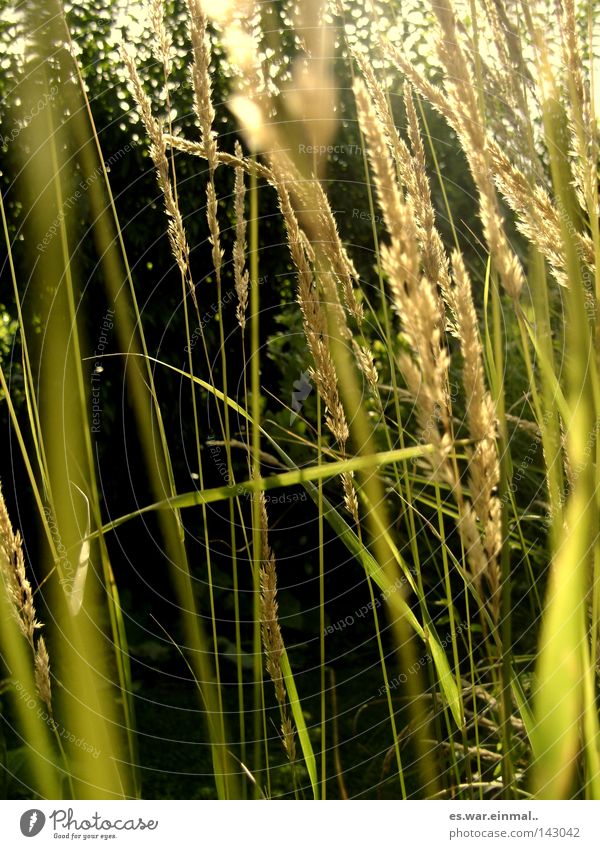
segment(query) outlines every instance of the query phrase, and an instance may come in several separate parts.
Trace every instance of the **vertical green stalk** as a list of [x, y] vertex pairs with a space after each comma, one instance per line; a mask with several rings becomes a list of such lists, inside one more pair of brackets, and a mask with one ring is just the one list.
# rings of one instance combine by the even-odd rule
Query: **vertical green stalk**
[[598, 532], [595, 513], [597, 473], [586, 446], [598, 419], [598, 380], [592, 328], [587, 318], [580, 263], [573, 237], [576, 205], [573, 197], [567, 153], [560, 137], [562, 113], [551, 89], [543, 104], [543, 121], [550, 161], [553, 186], [561, 208], [561, 229], [569, 282], [566, 321], [569, 418], [565, 423], [568, 435], [567, 452], [571, 468], [577, 471], [566, 505], [563, 528], [554, 551], [541, 635], [535, 702], [537, 756], [534, 773], [534, 791], [543, 798], [566, 798], [572, 794], [575, 769], [582, 730], [586, 769], [587, 796], [600, 799], [600, 776], [598, 772], [598, 720], [588, 639], [587, 618], [588, 582], [593, 570], [593, 555]]
[[[261, 474], [260, 451], [260, 346], [259, 253], [259, 219], [258, 194], [256, 172], [253, 167], [250, 177], [250, 218], [249, 222], [250, 238], [250, 337], [252, 441], [252, 473], [254, 478], [259, 478]], [[255, 492], [252, 499], [252, 542], [253, 612], [254, 710], [254, 759], [253, 770], [260, 778], [262, 754], [260, 738], [262, 729], [263, 693], [260, 586], [260, 575], [262, 544], [260, 513], [260, 504]], [[268, 749], [265, 767], [268, 769]]]
[[[107, 290], [115, 305], [117, 333], [123, 350], [131, 353], [127, 360], [128, 387], [130, 391], [149, 476], [155, 496], [160, 499], [166, 493], [175, 495], [175, 483], [169, 450], [156, 391], [133, 281], [113, 196], [85, 85], [78, 64], [74, 61], [73, 65], [79, 85], [79, 91], [73, 101], [71, 114], [86, 172], [93, 173], [95, 164], [94, 157], [88, 147], [95, 148], [108, 200], [107, 206], [100, 186], [94, 182], [89, 189], [95, 223], [94, 235], [102, 262]], [[218, 793], [222, 799], [228, 794], [236, 796], [235, 779], [226, 750], [226, 741], [222, 731], [222, 714], [216, 702], [212, 668], [200, 619], [195, 608], [193, 589], [185, 545], [185, 535], [179, 511], [162, 513], [159, 520], [169, 560], [175, 564], [174, 578], [183, 613], [185, 639], [192, 650], [194, 674], [202, 692]], [[67, 40], [72, 45], [67, 20], [62, 17]], [[143, 361], [140, 367], [136, 355], [139, 349]], [[128, 291], [122, 284], [124, 268]], [[160, 440], [157, 451], [156, 432]], [[86, 116], [90, 126], [84, 126]], [[215, 725], [215, 715], [220, 719]]]
[[[323, 481], [319, 478], [318, 485], [318, 534], [319, 556], [319, 623], [320, 633], [319, 637], [320, 655], [321, 747], [321, 799], [326, 800], [327, 753], [326, 722], [326, 664], [325, 641], [325, 574], [323, 508]], [[317, 426], [318, 464], [322, 464], [322, 436], [321, 403], [320, 393], [317, 391]]]
[[501, 720], [501, 730], [503, 753], [502, 767], [504, 790], [507, 798], [513, 798], [514, 769], [512, 762], [512, 728], [511, 724], [512, 708], [512, 681], [511, 583], [510, 545], [508, 519], [508, 496], [511, 473], [505, 407], [504, 370], [504, 336], [502, 332], [500, 291], [496, 275], [492, 273], [492, 305], [495, 379], [493, 383], [495, 391], [494, 401], [496, 406], [499, 433], [497, 443], [500, 462], [500, 477], [498, 493], [502, 507], [501, 522], [501, 533], [502, 539], [500, 556], [501, 574], [501, 584], [500, 624], [496, 636], [496, 641], [501, 651], [500, 686]]

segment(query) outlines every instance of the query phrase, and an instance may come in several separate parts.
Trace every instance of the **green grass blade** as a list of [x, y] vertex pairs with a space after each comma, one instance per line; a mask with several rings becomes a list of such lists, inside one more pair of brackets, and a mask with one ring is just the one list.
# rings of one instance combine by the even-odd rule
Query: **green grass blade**
[[292, 713], [296, 726], [305, 762], [309, 775], [315, 800], [319, 798], [318, 781], [316, 761], [308, 732], [304, 718], [293, 675], [291, 669], [287, 653], [284, 647], [281, 659], [281, 666]]
[[[393, 586], [378, 563], [344, 519], [327, 499], [323, 498], [324, 516], [343, 544], [360, 562], [366, 572], [396, 607], [398, 617], [405, 617], [409, 625], [421, 639], [429, 645], [442, 690], [457, 726], [462, 728], [463, 722], [460, 696], [446, 656], [430, 622], [426, 633], [400, 592], [395, 592]], [[329, 470], [333, 467], [347, 469], [369, 468], [376, 457], [392, 457], [391, 462], [401, 458], [406, 459], [413, 451], [425, 453], [430, 450], [430, 446], [417, 446], [374, 455], [355, 458], [349, 461], [315, 466], [303, 470], [295, 469], [290, 472], [257, 481], [248, 481], [248, 485], [260, 489], [265, 480], [282, 480], [302, 484], [315, 504], [319, 504], [319, 489], [311, 482], [329, 475]], [[267, 438], [286, 465], [294, 467], [293, 461], [261, 426], [261, 434]], [[223, 393], [200, 378], [192, 379], [223, 401]], [[226, 401], [233, 409], [249, 421], [251, 416], [229, 396]], [[156, 360], [154, 361], [175, 371], [190, 379], [190, 374], [169, 364]], [[237, 487], [223, 487], [218, 489], [221, 494], [223, 490], [234, 490], [227, 497], [237, 494]], [[189, 493], [181, 498], [198, 497], [199, 493]], [[120, 521], [140, 515], [138, 511], [126, 517]], [[104, 530], [111, 529], [109, 524]]]

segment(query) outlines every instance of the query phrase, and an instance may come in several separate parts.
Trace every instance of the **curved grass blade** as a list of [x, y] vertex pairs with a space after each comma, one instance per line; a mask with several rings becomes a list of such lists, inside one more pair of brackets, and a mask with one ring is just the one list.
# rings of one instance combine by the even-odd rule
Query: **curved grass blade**
[[[367, 573], [396, 608], [397, 617], [405, 617], [410, 626], [429, 648], [442, 691], [457, 725], [460, 729], [464, 723], [459, 692], [447, 658], [431, 622], [427, 623], [426, 629], [420, 624], [407, 602], [391, 583], [378, 563], [345, 520], [312, 482], [330, 476], [332, 468], [335, 474], [339, 474], [341, 469], [359, 469], [377, 465], [377, 458], [387, 458], [387, 462], [393, 462], [431, 450], [429, 446], [422, 445], [364, 457], [317, 466], [302, 470], [297, 468], [291, 459], [266, 430], [261, 427], [261, 433], [271, 444], [285, 465], [289, 467], [290, 472], [246, 482], [250, 490], [301, 483], [316, 505], [322, 497], [324, 517], [330, 526], [349, 551], [357, 558]], [[164, 366], [197, 383], [220, 400], [225, 402], [250, 423], [251, 415], [229, 396], [225, 399], [222, 392], [207, 382], [163, 361], [150, 357], [152, 361]], [[150, 509], [157, 509], [155, 505], [150, 506], [108, 524], [102, 531], [110, 530], [126, 520], [131, 519]], [[220, 487], [215, 492], [215, 500], [238, 494], [238, 487]], [[181, 496], [181, 498], [197, 497], [201, 494], [197, 492]], [[226, 496], [222, 496], [223, 490], [234, 490]], [[170, 499], [169, 503], [173, 506], [176, 499]], [[187, 506], [179, 503], [178, 507]]]
[[284, 647], [280, 662], [292, 713], [296, 726], [313, 793], [315, 801], [319, 798], [319, 790], [316, 763], [314, 753], [304, 718], [301, 705], [296, 687], [287, 652]]

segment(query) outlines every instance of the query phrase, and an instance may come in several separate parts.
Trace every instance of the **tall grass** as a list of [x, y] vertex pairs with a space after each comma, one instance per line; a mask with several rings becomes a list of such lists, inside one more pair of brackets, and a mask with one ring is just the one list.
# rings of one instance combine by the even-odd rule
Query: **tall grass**
[[[422, 8], [435, 30], [435, 58], [423, 71], [369, 11], [380, 40], [367, 55], [351, 40], [344, 5], [301, 4], [294, 17], [295, 50], [287, 77], [275, 84], [268, 64], [275, 48], [252, 0], [218, 8], [187, 0], [190, 76], [198, 138], [183, 138], [171, 123], [170, 80], [174, 55], [162, 2], [148, 6], [162, 82], [152, 99], [131, 47], [121, 54], [164, 204], [169, 244], [180, 274], [187, 360], [177, 365], [151, 353], [85, 82], [71, 50], [54, 56], [75, 83], [64, 96], [70, 118], [57, 127], [50, 108], [32, 123], [23, 165], [31, 197], [24, 237], [42, 244], [57, 210], [65, 209], [71, 154], [85, 175], [100, 167], [102, 179], [89, 187], [96, 239], [150, 486], [146, 504], [117, 519], [104, 514], [89, 421], [90, 347], [82, 332], [73, 234], [66, 214], [35, 266], [35, 297], [46, 315], [43, 345], [22, 306], [25, 289], [14, 264], [4, 206], [1, 213], [21, 339], [26, 404], [17, 410], [9, 375], [0, 371], [3, 394], [46, 538], [47, 562], [29, 564], [52, 625], [48, 639], [39, 636], [21, 542], [2, 499], [0, 521], [3, 587], [12, 616], [1, 626], [15, 708], [41, 796], [142, 796], [127, 632], [107, 540], [123, 524], [157, 512], [182, 619], [180, 650], [197, 688], [219, 798], [349, 795], [338, 746], [338, 702], [326, 639], [346, 625], [327, 625], [328, 532], [348, 551], [347, 568], [365, 583], [379, 690], [364, 697], [381, 740], [381, 781], [401, 798], [599, 798], [598, 643], [600, 349], [596, 38], [591, 5], [439, 0]], [[317, 401], [314, 422], [300, 409], [308, 438], [270, 419], [261, 369], [264, 352], [259, 281], [270, 265], [261, 230], [261, 199], [275, 196], [295, 282], [298, 312]], [[305, 636], [318, 642], [318, 699], [312, 698], [280, 615], [281, 573], [265, 493], [301, 486], [313, 503], [319, 533], [313, 551], [320, 633]], [[336, 31], [352, 67], [355, 139], [363, 154], [366, 217], [373, 223], [371, 278], [332, 210], [323, 154], [336, 139], [335, 111], [341, 97], [332, 64]], [[178, 375], [190, 396], [199, 486], [188, 493], [178, 488], [162, 411], [175, 400], [159, 397], [155, 374]], [[222, 621], [208, 508], [227, 502], [235, 646], [234, 700], [223, 676]], [[181, 195], [177, 164], [183, 155], [199, 158], [215, 295], [195, 271]], [[469, 240], [454, 210], [430, 125], [437, 112], [476, 205], [478, 228]], [[214, 43], [235, 73], [229, 107], [239, 124], [239, 139], [220, 138], [211, 82]], [[70, 30], [61, 9], [47, 0], [47, 28], [35, 44], [42, 67]], [[206, 487], [208, 439], [225, 446], [227, 485]], [[231, 359], [224, 309], [227, 291], [234, 290], [242, 363]], [[203, 526], [203, 560], [191, 563], [184, 510]], [[61, 722], [101, 753], [97, 761], [61, 741]], [[216, 296], [219, 350], [211, 350], [203, 317]], [[48, 720], [35, 722], [22, 688], [42, 700]], [[231, 174], [232, 195], [218, 198], [216, 172]], [[199, 609], [194, 589], [197, 574], [208, 588], [207, 610]], [[43, 71], [32, 71], [22, 86], [48, 87]], [[217, 411], [217, 434], [202, 412], [207, 397]], [[252, 621], [243, 620], [243, 592], [251, 596]], [[230, 240], [224, 223], [230, 206], [234, 235]]]

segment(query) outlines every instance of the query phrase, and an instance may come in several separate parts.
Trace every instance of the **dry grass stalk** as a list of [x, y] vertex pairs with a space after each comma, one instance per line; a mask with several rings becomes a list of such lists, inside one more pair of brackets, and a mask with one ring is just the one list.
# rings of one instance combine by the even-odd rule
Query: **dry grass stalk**
[[597, 153], [598, 147], [591, 100], [590, 85], [584, 74], [584, 64], [578, 34], [574, 0], [562, 0], [557, 6], [559, 15], [563, 60], [567, 82], [566, 106], [569, 122], [571, 141], [573, 183], [580, 206], [591, 215], [598, 215]]
[[133, 57], [128, 51], [123, 49], [121, 55], [126, 67], [140, 114], [150, 141], [150, 152], [157, 174], [158, 183], [163, 195], [168, 221], [168, 234], [172, 252], [183, 277], [187, 283], [195, 305], [197, 306], [195, 291], [190, 269], [190, 252], [180, 210], [174, 194], [168, 162], [166, 144], [161, 124], [153, 117], [151, 102], [143, 88]]
[[[217, 151], [217, 162], [234, 168], [241, 167], [246, 174], [254, 174], [258, 177], [263, 178], [274, 186], [274, 179], [271, 170], [265, 165], [253, 159], [245, 157], [239, 157], [220, 150]], [[196, 141], [191, 141], [169, 134], [164, 134], [164, 140], [166, 145], [176, 150], [205, 159], [207, 158], [204, 145]]]
[[279, 170], [279, 166], [274, 166], [274, 171], [280, 207], [286, 228], [290, 252], [298, 273], [298, 299], [303, 315], [305, 333], [314, 364], [312, 375], [326, 407], [326, 422], [331, 432], [342, 448], [348, 440], [349, 432], [343, 408], [339, 396], [337, 374], [329, 346], [327, 320], [325, 310], [319, 298], [317, 286], [307, 250], [310, 243], [300, 229], [291, 201], [284, 176]]
[[[360, 69], [362, 78], [358, 85], [365, 85], [372, 102], [372, 106], [382, 127], [400, 179], [410, 193], [415, 194], [417, 189], [412, 158], [408, 146], [400, 136], [395, 123], [387, 95], [374, 73], [373, 69], [360, 53], [354, 51], [353, 55]], [[364, 99], [364, 93], [360, 92], [359, 97]]]
[[[454, 319], [456, 311], [451, 286], [448, 258], [435, 222], [435, 215], [426, 167], [426, 157], [410, 85], [405, 83], [403, 94], [408, 124], [408, 133], [412, 150], [412, 167], [413, 179], [407, 187], [410, 194], [417, 226], [417, 237], [420, 244], [424, 273], [433, 284], [439, 286], [445, 304]], [[455, 333], [455, 321], [448, 321], [448, 329]]]
[[[496, 446], [496, 418], [491, 396], [486, 389], [477, 317], [473, 303], [471, 283], [459, 253], [454, 258], [455, 287], [451, 287], [449, 270], [444, 249], [436, 229], [420, 132], [410, 92], [404, 90], [413, 154], [389, 141], [390, 124], [379, 117], [384, 105], [379, 97], [371, 100], [363, 83], [359, 80], [355, 85], [358, 118], [366, 141], [377, 197], [391, 240], [390, 244], [381, 246], [382, 262], [412, 355], [403, 355], [400, 360], [402, 374], [415, 404], [422, 441], [434, 445], [435, 452], [430, 462], [434, 475], [452, 486], [460, 516], [459, 529], [466, 549], [473, 578], [480, 587], [484, 578], [489, 588], [494, 619], [498, 616], [500, 572], [498, 559], [501, 543], [501, 512], [497, 492], [499, 468]], [[471, 501], [464, 498], [450, 455], [454, 443], [451, 425], [451, 407], [448, 389], [450, 357], [444, 341], [445, 315], [444, 303], [450, 304], [454, 314], [455, 334], [460, 340], [463, 357], [463, 382], [467, 399], [467, 417], [470, 434], [476, 445], [469, 459], [468, 489]], [[397, 182], [392, 155], [398, 148], [401, 152], [400, 173], [406, 175], [408, 183], [405, 199]], [[443, 301], [438, 295], [438, 287], [446, 289]]]
[[261, 634], [266, 660], [266, 669], [273, 683], [276, 697], [280, 710], [283, 744], [289, 759], [292, 764], [296, 758], [294, 726], [288, 712], [288, 703], [286, 689], [280, 661], [284, 652], [284, 645], [278, 618], [277, 585], [277, 575], [274, 555], [268, 540], [268, 520], [264, 492], [259, 495], [260, 502], [261, 546], [260, 584], [261, 592]]
[[48, 710], [49, 715], [52, 716], [52, 699], [49, 658], [43, 637], [36, 637], [36, 633], [43, 625], [37, 620], [31, 585], [26, 574], [22, 539], [19, 531], [14, 532], [0, 485], [0, 572], [7, 596], [11, 612], [21, 632], [29, 644], [34, 659], [34, 677], [38, 693]]
[[382, 42], [386, 53], [390, 59], [403, 73], [413, 86], [421, 95], [426, 100], [445, 118], [450, 125], [454, 126], [455, 117], [444, 92], [441, 88], [429, 82], [415, 67], [395, 46], [384, 38]]
[[524, 282], [524, 276], [519, 262], [509, 245], [504, 231], [490, 166], [485, 128], [485, 118], [482, 114], [477, 99], [477, 88], [457, 34], [456, 19], [451, 0], [441, 0], [433, 6], [439, 25], [438, 55], [446, 70], [445, 85], [450, 108], [456, 117], [454, 123], [467, 158], [479, 195], [479, 211], [487, 244], [505, 290], [514, 299], [518, 298]]
[[188, 9], [189, 31], [192, 45], [193, 61], [191, 73], [194, 95], [194, 106], [200, 129], [202, 143], [210, 170], [213, 172], [217, 166], [217, 147], [216, 134], [212, 128], [215, 116], [215, 112], [212, 102], [212, 84], [209, 70], [211, 57], [210, 45], [206, 27], [206, 20], [200, 0], [186, 0]]
[[52, 716], [52, 701], [49, 657], [43, 636], [40, 636], [37, 641], [34, 658], [34, 668], [36, 688], [42, 700], [48, 708], [50, 716]]
[[[348, 306], [348, 292], [353, 292], [350, 274], [335, 264], [341, 257], [332, 241], [327, 237], [327, 214], [324, 215], [319, 207], [320, 197], [313, 197], [312, 204], [307, 202], [305, 194], [297, 190], [297, 185], [291, 177], [293, 171], [288, 169], [289, 161], [284, 161], [283, 170], [286, 174], [286, 185], [293, 197], [295, 214], [301, 223], [305, 251], [313, 270], [313, 278], [322, 295], [322, 302], [326, 320], [333, 322], [337, 332], [341, 338], [349, 342], [354, 335], [348, 324], [347, 314], [340, 297], [340, 282], [345, 301]], [[362, 307], [357, 303], [358, 312], [354, 313], [356, 320], [362, 322]], [[325, 235], [325, 239], [317, 237], [319, 233]]]
[[[289, 174], [285, 174], [285, 159], [273, 156], [271, 166], [280, 208], [286, 229], [288, 243], [293, 261], [298, 273], [298, 300], [302, 312], [304, 331], [314, 364], [311, 373], [325, 406], [325, 417], [327, 426], [338, 443], [339, 450], [343, 453], [349, 436], [349, 429], [339, 393], [337, 373], [329, 345], [329, 336], [326, 310], [320, 300], [309, 255], [314, 262], [314, 253], [306, 236], [300, 228], [288, 191]], [[358, 522], [358, 504], [351, 474], [342, 474], [345, 506]], [[329, 281], [327, 274], [321, 276], [322, 281]]]
[[2, 560], [2, 575], [13, 615], [18, 624], [22, 634], [27, 640], [34, 652], [35, 648], [35, 631], [43, 626], [36, 619], [35, 610], [31, 585], [26, 575], [23, 550], [22, 539], [19, 531], [14, 532], [1, 488], [0, 489], [0, 556]]
[[207, 219], [210, 233], [209, 240], [212, 247], [211, 254], [213, 263], [218, 283], [221, 279], [221, 269], [224, 252], [220, 245], [220, 230], [218, 220], [217, 209], [218, 209], [214, 183], [212, 177], [208, 182], [206, 191], [207, 197]]
[[505, 199], [516, 214], [516, 225], [520, 232], [537, 247], [547, 260], [558, 282], [562, 285], [567, 286], [566, 263], [559, 216], [548, 193], [540, 186], [532, 187], [525, 174], [514, 165], [498, 145], [492, 143], [490, 147], [492, 164], [497, 184]]
[[393, 244], [382, 251], [384, 268], [391, 284], [396, 310], [401, 317], [403, 330], [412, 351], [412, 357], [404, 353], [400, 359], [400, 367], [408, 389], [415, 402], [417, 418], [420, 426], [422, 442], [431, 444], [435, 449], [430, 461], [434, 474], [437, 478], [454, 486], [456, 482], [455, 475], [449, 459], [453, 444], [448, 390], [450, 358], [443, 342], [445, 317], [439, 306], [441, 302], [429, 280], [424, 276], [418, 285], [407, 287], [402, 275], [401, 258]]
[[[386, 135], [382, 128], [381, 120], [370, 98], [365, 84], [358, 78], [353, 86], [356, 101], [359, 123], [367, 144], [368, 153], [378, 202], [382, 212], [386, 228], [393, 241], [402, 241], [406, 220], [406, 210], [398, 183], [397, 173], [391, 156]], [[416, 274], [416, 263], [413, 261], [413, 273]]]
[[194, 92], [194, 106], [200, 129], [201, 142], [209, 168], [209, 178], [206, 189], [207, 203], [207, 218], [210, 234], [209, 238], [212, 248], [212, 259], [218, 285], [221, 283], [221, 269], [224, 252], [220, 245], [220, 230], [218, 221], [216, 192], [214, 181], [214, 172], [218, 165], [217, 135], [213, 128], [215, 112], [212, 100], [212, 83], [210, 73], [211, 49], [206, 20], [200, 0], [187, 0], [190, 39], [192, 44], [193, 63], [191, 73]]
[[475, 514], [481, 529], [482, 546], [475, 544], [468, 553], [473, 574], [478, 582], [485, 576], [491, 595], [491, 606], [497, 622], [500, 600], [500, 567], [498, 559], [502, 542], [501, 529], [501, 505], [497, 493], [500, 477], [500, 473], [496, 442], [497, 433], [495, 408], [490, 394], [486, 387], [481, 343], [477, 316], [473, 302], [471, 281], [460, 253], [455, 251], [452, 258], [453, 273], [456, 287], [455, 294], [456, 311], [463, 364], [463, 382], [466, 398], [466, 413], [470, 437], [475, 441], [475, 447], [470, 453], [468, 486], [471, 503], [464, 506], [463, 513], [468, 513], [466, 535], [473, 545], [473, 525], [471, 511]]
[[[285, 172], [288, 191], [293, 196], [296, 213], [308, 238], [319, 247], [319, 252], [323, 254], [319, 277], [327, 276], [329, 288], [328, 294], [330, 303], [339, 303], [338, 284], [341, 289], [347, 312], [361, 325], [363, 318], [363, 308], [357, 300], [354, 285], [359, 276], [341, 240], [335, 219], [327, 196], [320, 182], [312, 179], [305, 179], [289, 157], [280, 150], [270, 154], [271, 164], [277, 159], [279, 171]], [[344, 316], [339, 314], [339, 330], [346, 338], [350, 338], [352, 334], [348, 328]]]
[[482, 223], [484, 235], [493, 262], [506, 291], [514, 300], [519, 297], [524, 281], [522, 268], [507, 240], [500, 211], [490, 164], [484, 116], [481, 114], [476, 94], [477, 88], [458, 37], [455, 15], [450, 0], [441, 0], [432, 7], [439, 23], [438, 55], [446, 73], [444, 80], [444, 91], [428, 83], [416, 69], [391, 45], [387, 44], [386, 49], [391, 58], [408, 77], [413, 85], [446, 119], [457, 132], [479, 195], [479, 216]]
[[431, 462], [435, 474], [442, 479], [454, 482], [452, 468], [447, 460], [451, 447], [449, 401], [447, 389], [449, 358], [443, 343], [445, 313], [435, 285], [421, 273], [422, 263], [413, 208], [409, 196], [406, 203], [402, 197], [384, 127], [363, 83], [356, 80], [355, 93], [359, 122], [366, 141], [376, 193], [385, 224], [391, 239], [390, 245], [381, 245], [381, 260], [391, 288], [394, 305], [413, 354], [400, 356], [400, 365], [405, 382], [415, 402], [417, 416], [424, 441], [436, 447]]
[[291, 202], [284, 175], [277, 164], [273, 167], [280, 209], [285, 223], [290, 252], [298, 273], [298, 299], [303, 315], [305, 333], [314, 364], [312, 375], [326, 406], [326, 419], [329, 429], [340, 444], [345, 445], [349, 435], [344, 411], [340, 401], [337, 386], [337, 375], [328, 344], [327, 318], [318, 296], [313, 273], [306, 251], [306, 239], [302, 234]]
[[365, 377], [369, 386], [374, 389], [377, 387], [378, 379], [378, 375], [373, 355], [369, 348], [360, 344], [353, 338], [352, 345], [356, 360], [362, 373]]
[[[337, 85], [330, 66], [334, 32], [326, 22], [328, 4], [320, 0], [308, 3], [298, 4], [294, 10], [295, 33], [303, 51], [294, 58], [291, 71], [292, 79], [285, 92], [286, 108], [289, 114], [300, 122], [303, 135], [311, 146], [319, 147], [330, 143], [336, 131]], [[363, 319], [363, 309], [356, 297], [355, 286], [359, 276], [341, 240], [335, 219], [326, 193], [313, 172], [313, 164], [297, 158], [295, 166], [289, 161], [287, 170], [294, 171], [299, 178], [289, 185], [302, 228], [324, 257], [320, 272], [330, 276], [328, 302], [337, 303], [339, 287], [348, 313], [360, 325]], [[276, 148], [285, 149], [288, 145], [288, 140], [277, 130]], [[270, 114], [277, 115], [277, 104], [271, 99]], [[346, 338], [350, 339], [351, 333], [345, 333]]]
[[[359, 277], [342, 243], [327, 196], [318, 181], [303, 180], [298, 170], [287, 156], [280, 151], [270, 153], [271, 169], [242, 157], [240, 152], [235, 156], [217, 152], [215, 161], [229, 164], [267, 179], [278, 192], [283, 183], [282, 174], [285, 174], [286, 192], [286, 205], [293, 211], [289, 192], [294, 193], [294, 201], [298, 211], [294, 216], [298, 233], [296, 215], [300, 217], [307, 232], [296, 238], [296, 245], [303, 245], [304, 251], [294, 249], [291, 254], [298, 269], [298, 261], [306, 265], [308, 253], [326, 297], [327, 312], [336, 323], [340, 335], [350, 342], [353, 334], [348, 325], [338, 292], [340, 286], [348, 313], [360, 324], [364, 313], [355, 296], [354, 282]], [[342, 450], [347, 440], [347, 427], [337, 392], [337, 379], [333, 379], [333, 362], [324, 350], [329, 348], [326, 341], [312, 345], [308, 342], [315, 359], [316, 374], [323, 373], [322, 385], [330, 388], [324, 398], [329, 416], [328, 423]], [[177, 148], [208, 159], [205, 143], [194, 144], [169, 136], [168, 143]], [[356, 499], [351, 482], [351, 476], [344, 476], [344, 483], [347, 505], [354, 516]], [[318, 256], [309, 246], [311, 236], [320, 247]], [[309, 298], [304, 298], [308, 313], [314, 313], [314, 309], [308, 306]], [[327, 324], [327, 314], [323, 313], [320, 320]], [[314, 276], [309, 264], [311, 287]], [[311, 288], [304, 285], [305, 294]]]
[[[455, 334], [455, 323], [450, 319], [454, 314], [448, 259], [440, 236], [435, 224], [435, 218], [429, 182], [426, 172], [426, 160], [417, 117], [409, 85], [405, 83], [404, 96], [412, 153], [398, 133], [386, 95], [372, 69], [359, 54], [354, 53], [372, 101], [372, 110], [366, 101], [364, 92], [359, 92], [363, 114], [368, 115], [368, 125], [373, 126], [376, 118], [380, 124], [407, 195], [412, 210], [425, 274], [434, 286], [439, 288], [449, 311], [447, 315], [448, 330]], [[380, 141], [371, 134], [370, 144], [377, 146]]]
[[[236, 311], [238, 322], [242, 330], [245, 328], [249, 285], [249, 273], [245, 266], [245, 257], [247, 245], [246, 238], [246, 232], [247, 226], [244, 211], [245, 190], [244, 171], [241, 166], [236, 166], [234, 190], [235, 202], [235, 218], [236, 222], [235, 239], [233, 251], [234, 282], [238, 300]], [[242, 157], [242, 151], [240, 143], [236, 140], [235, 151], [236, 155], [240, 160]]]
[[[567, 286], [566, 271], [566, 264], [559, 212], [547, 191], [540, 185], [531, 186], [525, 174], [510, 161], [508, 157], [495, 142], [490, 142], [491, 161], [497, 183], [504, 197], [517, 216], [516, 223], [518, 228], [528, 240], [538, 247], [548, 261], [559, 283]], [[595, 270], [595, 255], [593, 241], [586, 233], [577, 232], [573, 234], [578, 254], [590, 269]]]
[[151, 0], [150, 4], [149, 13], [151, 28], [154, 35], [154, 39], [153, 50], [154, 54], [163, 65], [165, 77], [168, 77], [170, 73], [172, 62], [171, 56], [172, 42], [170, 34], [165, 25], [164, 4], [164, 0]]
[[[487, 110], [486, 119], [490, 130], [506, 149], [513, 149], [525, 163], [534, 162], [536, 158], [532, 151], [532, 136], [529, 116], [536, 107], [532, 101], [534, 93], [533, 79], [529, 71], [523, 55], [520, 34], [513, 23], [514, 13], [508, 11], [503, 0], [482, 0], [480, 9], [474, 6], [474, 13], [483, 23], [484, 29], [479, 28], [468, 40], [472, 56], [479, 66], [480, 78], [485, 80], [486, 92], [490, 92], [493, 105]], [[481, 45], [484, 41], [488, 49], [482, 52]]]
[[[263, 69], [259, 53], [260, 39], [259, 14], [256, 2], [249, 2], [228, 11], [224, 17], [224, 24], [236, 34], [227, 47], [230, 59], [243, 73], [240, 81], [244, 94], [236, 99], [236, 113], [245, 127], [252, 148], [265, 151], [269, 157], [278, 154], [288, 146], [287, 139], [282, 137], [276, 122], [271, 123], [266, 116], [275, 117], [278, 111], [267, 67]], [[318, 180], [310, 179], [287, 157], [285, 168], [298, 216], [305, 231], [312, 241], [319, 244], [329, 267], [321, 269], [332, 277], [330, 293], [335, 304], [339, 299], [337, 292], [339, 286], [348, 313], [360, 325], [363, 318], [363, 308], [356, 298], [355, 285], [358, 280], [358, 274], [341, 240], [335, 219], [326, 193]], [[312, 45], [310, 52], [298, 57], [294, 64], [295, 84], [286, 94], [287, 108], [301, 120], [312, 144], [318, 144], [316, 134], [323, 144], [322, 134], [329, 125], [328, 134], [334, 129], [333, 105], [323, 113], [321, 104], [314, 102], [318, 94], [314, 74], [317, 73], [318, 87], [324, 91], [329, 87], [323, 83], [322, 50], [326, 31], [312, 25], [306, 29]], [[318, 4], [311, 4], [311, 9], [298, 9], [302, 14], [319, 21]], [[313, 87], [304, 90], [309, 78]], [[350, 339], [351, 333], [345, 329], [345, 336]], [[269, 179], [268, 172], [261, 175]], [[345, 320], [341, 328], [344, 333]]]

